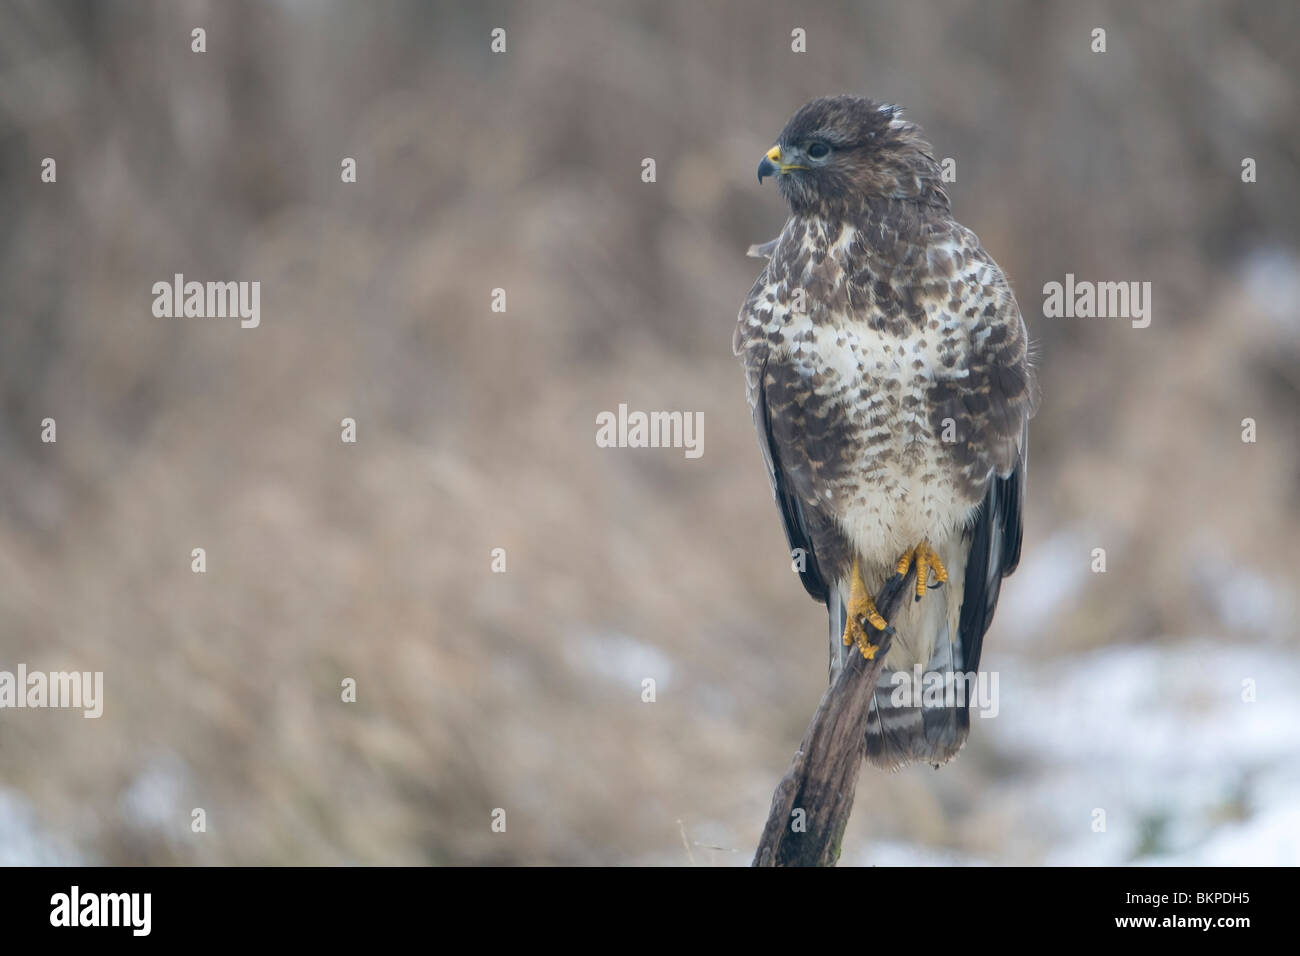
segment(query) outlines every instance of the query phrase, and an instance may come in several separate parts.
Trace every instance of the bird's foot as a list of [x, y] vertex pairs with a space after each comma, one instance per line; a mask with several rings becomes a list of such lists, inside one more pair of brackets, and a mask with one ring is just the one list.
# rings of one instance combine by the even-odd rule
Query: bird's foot
[[881, 645], [871, 643], [868, 627], [891, 636], [895, 631], [878, 612], [873, 597], [867, 591], [856, 556], [853, 564], [843, 641], [844, 646], [856, 646], [866, 660], [873, 660]]
[[873, 599], [869, 596], [861, 603], [850, 602], [842, 641], [847, 646], [856, 646], [866, 660], [873, 660], [880, 647], [879, 643], [872, 643], [871, 637], [874, 632], [893, 634], [894, 630], [877, 611]]
[[896, 565], [896, 573], [900, 578], [906, 575], [914, 559], [916, 563], [915, 601], [920, 601], [929, 587], [929, 576], [932, 571], [935, 577], [934, 588], [938, 588], [948, 580], [947, 570], [938, 554], [924, 540], [914, 548], [904, 553]]

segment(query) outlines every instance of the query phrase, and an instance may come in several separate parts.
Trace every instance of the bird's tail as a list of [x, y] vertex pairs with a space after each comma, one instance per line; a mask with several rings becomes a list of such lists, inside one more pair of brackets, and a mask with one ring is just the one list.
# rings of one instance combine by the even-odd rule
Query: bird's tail
[[913, 763], [928, 763], [937, 767], [947, 763], [960, 751], [969, 734], [969, 708], [965, 706], [925, 706], [898, 705], [891, 702], [891, 695], [896, 688], [885, 683], [895, 675], [887, 667], [883, 672], [869, 713], [866, 734], [866, 752], [868, 760], [874, 765], [889, 770], [899, 769]]

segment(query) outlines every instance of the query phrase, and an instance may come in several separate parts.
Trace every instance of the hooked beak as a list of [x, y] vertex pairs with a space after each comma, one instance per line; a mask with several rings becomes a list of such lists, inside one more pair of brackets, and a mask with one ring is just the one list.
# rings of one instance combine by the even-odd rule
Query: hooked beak
[[780, 174], [785, 174], [792, 170], [810, 168], [805, 165], [794, 163], [782, 163], [781, 151], [779, 145], [774, 145], [765, 155], [758, 168], [758, 178], [761, 185], [765, 176]]

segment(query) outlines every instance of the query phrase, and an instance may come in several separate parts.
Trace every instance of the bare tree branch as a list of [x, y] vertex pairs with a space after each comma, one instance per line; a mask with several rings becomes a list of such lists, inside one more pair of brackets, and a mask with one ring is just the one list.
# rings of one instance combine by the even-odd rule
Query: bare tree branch
[[[864, 753], [868, 710], [889, 646], [889, 637], [882, 634], [882, 645], [870, 662], [853, 648], [835, 680], [824, 694], [790, 767], [775, 791], [768, 818], [752, 865], [757, 866], [833, 866], [840, 856], [842, 836], [850, 816]], [[890, 620], [916, 575], [911, 569], [905, 577], [891, 576], [874, 600], [881, 615]]]

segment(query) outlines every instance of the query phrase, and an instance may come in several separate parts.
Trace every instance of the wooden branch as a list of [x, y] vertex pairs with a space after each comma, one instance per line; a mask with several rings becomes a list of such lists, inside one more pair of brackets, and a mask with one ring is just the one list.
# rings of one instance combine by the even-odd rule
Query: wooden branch
[[[752, 865], [756, 867], [795, 866], [834, 866], [840, 855], [842, 837], [852, 809], [857, 781], [865, 754], [865, 737], [868, 711], [890, 643], [888, 635], [881, 635], [882, 645], [870, 662], [852, 647], [837, 677], [823, 696], [790, 767], [774, 792], [770, 812]], [[904, 577], [890, 576], [875, 600], [877, 609], [886, 620], [890, 620], [916, 575], [913, 569]]]

